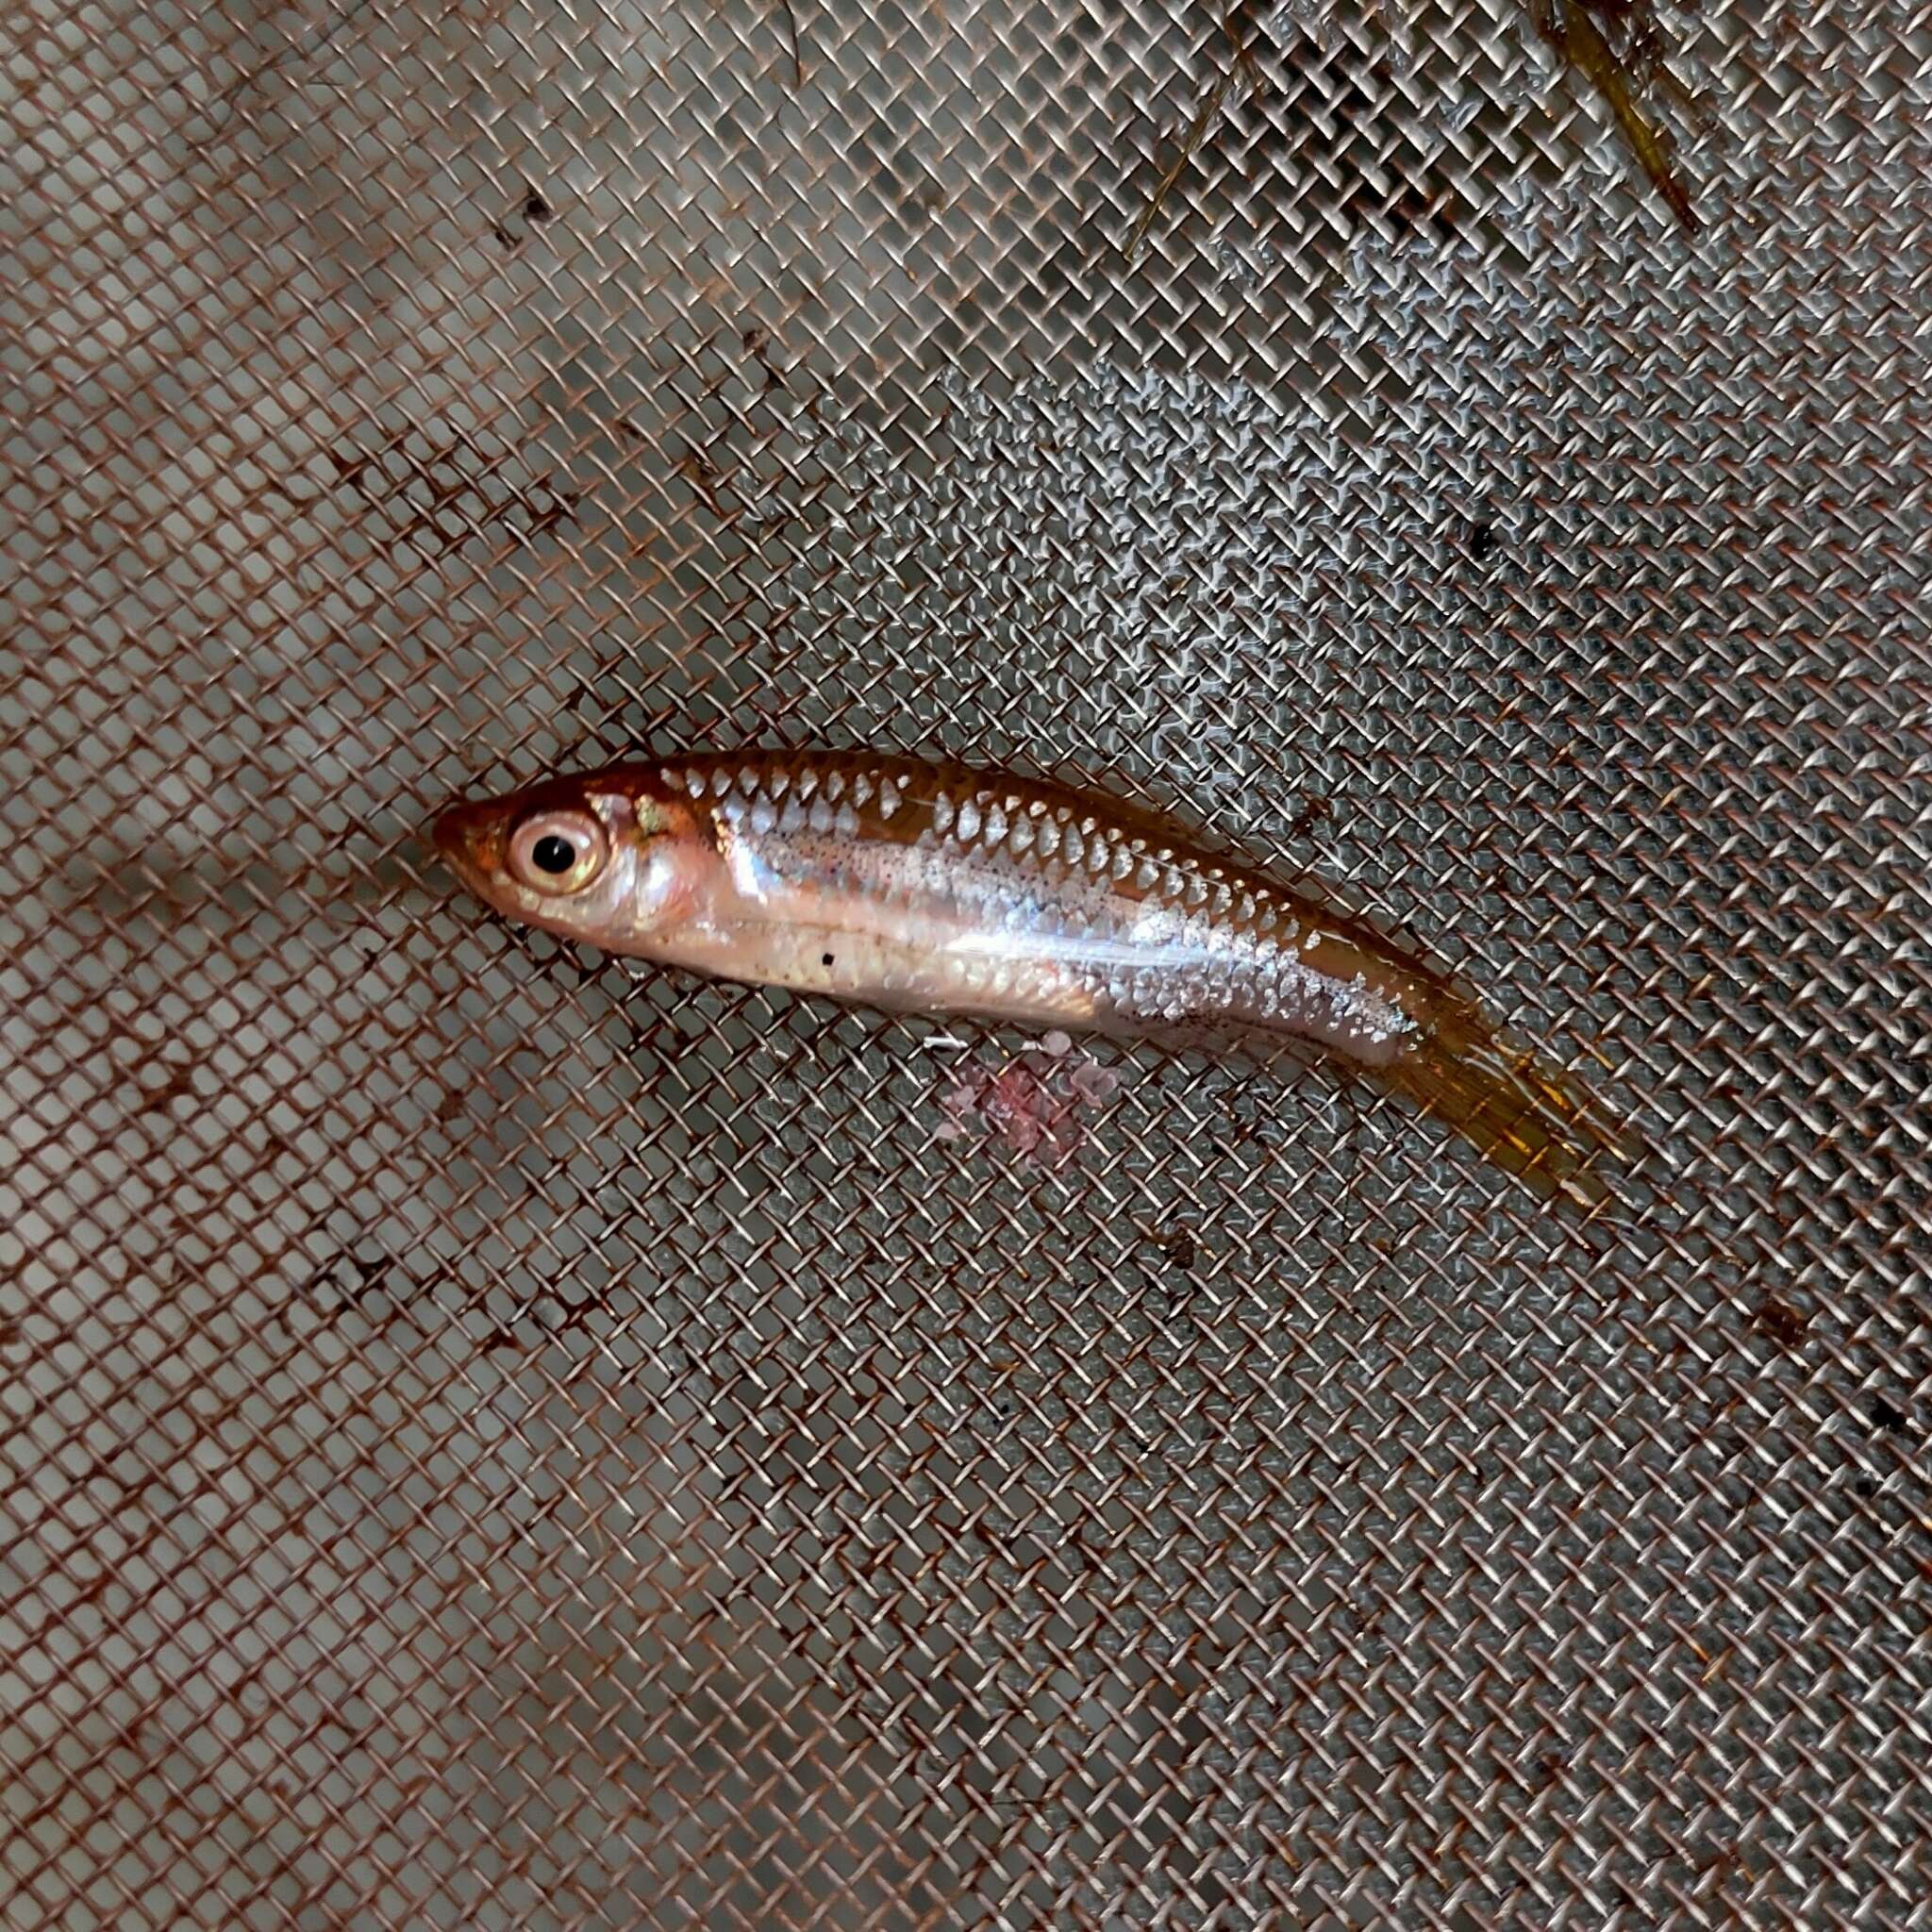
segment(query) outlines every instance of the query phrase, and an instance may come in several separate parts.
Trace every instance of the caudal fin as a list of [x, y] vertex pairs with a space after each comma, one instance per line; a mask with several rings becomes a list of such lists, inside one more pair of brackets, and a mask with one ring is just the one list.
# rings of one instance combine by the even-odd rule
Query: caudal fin
[[1491, 1025], [1474, 1007], [1460, 1002], [1435, 1016], [1431, 1028], [1393, 1062], [1378, 1071], [1382, 1079], [1467, 1139], [1490, 1162], [1520, 1178], [1543, 1200], [1594, 1216], [1602, 1215], [1616, 1200], [1607, 1176], [1641, 1165], [1644, 1156], [1640, 1142], [1603, 1114], [1570, 1076]]

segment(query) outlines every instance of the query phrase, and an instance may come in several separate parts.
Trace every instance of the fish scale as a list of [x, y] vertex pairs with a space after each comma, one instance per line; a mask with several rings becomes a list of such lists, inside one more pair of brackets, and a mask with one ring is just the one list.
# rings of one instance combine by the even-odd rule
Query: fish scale
[[[997, 988], [996, 1018], [1074, 1020], [1109, 1030], [1146, 1031], [1154, 1023], [1239, 1021], [1301, 1034], [1320, 1025], [1324, 1006], [1365, 1058], [1411, 1024], [1393, 1003], [1365, 996], [1361, 973], [1339, 988], [1334, 976], [1310, 971], [1293, 945], [1300, 924], [1274, 917], [1271, 894], [1245, 894], [1247, 917], [1229, 919], [1236, 899], [1219, 862], [1180, 858], [1170, 843], [1150, 852], [1147, 836], [1020, 779], [997, 785], [905, 764], [848, 771], [836, 760], [819, 768], [661, 766], [661, 787], [704, 800], [731, 841], [753, 843], [771, 873], [821, 898], [815, 928], [863, 936], [884, 904], [917, 906], [926, 919], [973, 923], [910, 977], [866, 988], [841, 972], [805, 972], [799, 990], [836, 991], [958, 1011]], [[981, 927], [1031, 941], [990, 967], [977, 943]], [[870, 864], [798, 839], [802, 833], [853, 840], [870, 846]], [[866, 881], [854, 898], [834, 906], [858, 870]]]

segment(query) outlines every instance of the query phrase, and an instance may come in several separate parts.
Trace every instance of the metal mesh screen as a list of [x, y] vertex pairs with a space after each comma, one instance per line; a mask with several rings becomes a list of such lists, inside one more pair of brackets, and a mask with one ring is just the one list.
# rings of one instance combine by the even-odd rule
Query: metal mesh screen
[[[4, 676], [0, 1285], [0, 1893], [9, 1927], [1344, 1927], [1925, 1926], [1932, 1807], [1932, 1305], [1927, 1299], [1926, 314], [1932, 11], [1860, 1], [1667, 17], [1674, 66], [1712, 109], [1681, 154], [1707, 231], [1690, 242], [1510, 0], [1243, 9], [1260, 88], [1241, 85], [1220, 9], [1162, 0], [235, 6], [20, 3], [3, 32]], [[1463, 968], [1522, 1029], [1586, 1066], [1670, 1162], [1671, 1211], [1605, 1254], [1392, 1106], [1138, 1051], [1064, 1163], [936, 1133], [945, 1086], [1021, 1044], [625, 968], [487, 919], [434, 869], [419, 833], [435, 805], [562, 763], [756, 740], [939, 750], [1108, 780], [1354, 889]]]

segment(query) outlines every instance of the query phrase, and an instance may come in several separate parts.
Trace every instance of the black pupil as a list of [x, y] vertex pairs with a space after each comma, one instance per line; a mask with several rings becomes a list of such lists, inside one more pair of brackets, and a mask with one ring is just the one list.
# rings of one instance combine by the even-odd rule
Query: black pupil
[[570, 841], [556, 833], [540, 837], [531, 849], [532, 863], [542, 873], [553, 875], [560, 875], [570, 871], [576, 861], [576, 850]]

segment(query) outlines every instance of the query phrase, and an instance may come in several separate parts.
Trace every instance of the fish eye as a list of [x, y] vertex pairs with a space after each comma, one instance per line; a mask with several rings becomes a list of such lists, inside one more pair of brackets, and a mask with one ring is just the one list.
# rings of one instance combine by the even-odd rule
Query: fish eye
[[600, 822], [588, 811], [562, 808], [536, 812], [517, 825], [509, 838], [506, 855], [508, 871], [521, 884], [548, 896], [564, 896], [583, 890], [600, 874], [608, 858], [608, 841]]

